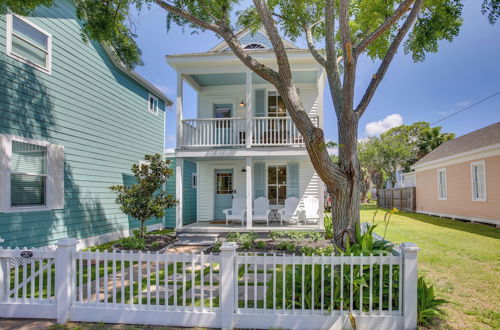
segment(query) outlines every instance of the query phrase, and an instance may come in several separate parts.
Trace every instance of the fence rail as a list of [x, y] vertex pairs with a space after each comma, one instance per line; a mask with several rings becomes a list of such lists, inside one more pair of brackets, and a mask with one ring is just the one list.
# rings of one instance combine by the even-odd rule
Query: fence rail
[[343, 328], [350, 325], [353, 316], [358, 329], [381, 327], [387, 329], [411, 329], [416, 327], [417, 247], [410, 243], [401, 244], [401, 253], [362, 256], [346, 255], [301, 255], [237, 254], [235, 244], [224, 243], [219, 254], [191, 254], [76, 251], [76, 240], [60, 241], [56, 251], [0, 249], [0, 317], [38, 317], [57, 318], [59, 323], [69, 321], [145, 324], [171, 326], [233, 328], [265, 328], [276, 327], [306, 329], [329, 328]]
[[392, 208], [394, 207], [405, 211], [412, 212], [416, 212], [416, 187], [406, 187], [404, 188], [386, 189], [382, 189], [378, 191], [377, 200], [377, 206], [384, 208]]

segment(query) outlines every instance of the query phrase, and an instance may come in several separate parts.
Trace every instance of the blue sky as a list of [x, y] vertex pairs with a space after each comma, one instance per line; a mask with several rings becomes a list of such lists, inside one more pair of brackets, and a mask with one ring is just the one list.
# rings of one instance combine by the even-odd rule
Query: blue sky
[[[435, 54], [428, 54], [425, 62], [413, 63], [412, 59], [400, 49], [359, 125], [359, 138], [375, 135], [391, 127], [402, 123], [410, 124], [416, 121], [436, 122], [450, 114], [486, 97], [500, 90], [500, 22], [493, 26], [489, 24], [480, 11], [480, 3], [476, 1], [465, 1], [463, 16], [464, 22], [459, 36], [451, 42], [444, 41], [440, 43], [439, 52]], [[144, 66], [135, 69], [174, 100], [176, 92], [176, 72], [166, 64], [165, 55], [206, 51], [221, 41], [210, 31], [192, 34], [190, 30], [173, 26], [168, 33], [166, 27], [165, 13], [162, 9], [153, 6], [149, 11], [143, 11], [136, 20], [137, 41], [143, 53]], [[438, 124], [443, 127], [443, 131], [454, 132], [459, 136], [496, 122], [500, 120], [500, 94], [473, 108], [450, 118]], [[362, 57], [358, 64], [356, 96], [361, 96], [378, 64]], [[328, 140], [337, 141], [336, 120], [329, 92], [325, 90], [325, 133]], [[167, 148], [175, 147], [175, 107], [167, 112], [165, 142]], [[186, 86], [185, 91], [184, 118], [194, 118], [196, 102], [195, 93]], [[305, 42], [297, 41], [298, 46], [305, 47]]]

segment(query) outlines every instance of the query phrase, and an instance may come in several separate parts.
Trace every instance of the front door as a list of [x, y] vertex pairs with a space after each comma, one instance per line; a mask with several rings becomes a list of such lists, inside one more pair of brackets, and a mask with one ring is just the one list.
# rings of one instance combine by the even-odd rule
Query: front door
[[215, 132], [214, 136], [216, 145], [226, 145], [232, 143], [231, 138], [232, 134], [231, 133], [231, 121], [227, 120], [232, 117], [232, 104], [214, 104], [214, 116], [217, 120], [215, 124]]
[[226, 209], [230, 209], [232, 206], [232, 199], [234, 190], [233, 187], [234, 183], [233, 176], [233, 169], [216, 169], [215, 172], [215, 187], [214, 210], [214, 220], [225, 220], [225, 216], [222, 211]]

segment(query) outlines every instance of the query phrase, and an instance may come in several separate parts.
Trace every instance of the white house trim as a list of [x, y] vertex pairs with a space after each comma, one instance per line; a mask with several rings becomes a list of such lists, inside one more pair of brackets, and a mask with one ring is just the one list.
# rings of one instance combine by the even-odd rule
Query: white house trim
[[417, 210], [416, 212], [420, 214], [424, 214], [433, 216], [444, 217], [452, 219], [467, 220], [467, 221], [485, 223], [496, 225], [498, 227], [500, 227], [500, 220], [491, 219], [478, 217], [468, 216], [458, 215], [429, 211], [425, 211]]

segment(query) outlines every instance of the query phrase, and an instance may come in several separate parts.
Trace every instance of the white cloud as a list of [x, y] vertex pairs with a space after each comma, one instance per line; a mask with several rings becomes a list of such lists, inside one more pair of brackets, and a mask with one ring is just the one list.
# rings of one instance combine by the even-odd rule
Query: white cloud
[[171, 88], [165, 85], [155, 84], [153, 85], [166, 95], [170, 95], [172, 94], [172, 90], [170, 89]]
[[385, 132], [394, 127], [399, 126], [403, 124], [403, 117], [399, 114], [391, 114], [386, 117], [382, 120], [371, 122], [365, 125], [365, 134], [369, 137], [379, 135]]
[[173, 148], [166, 148], [164, 151], [164, 153], [174, 153], [175, 151], [175, 149]]
[[456, 106], [460, 107], [464, 107], [469, 105], [472, 103], [468, 100], [463, 100], [458, 102], [457, 101]]

